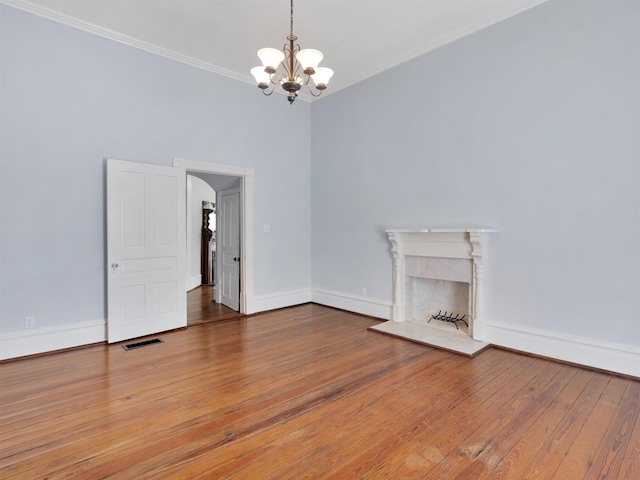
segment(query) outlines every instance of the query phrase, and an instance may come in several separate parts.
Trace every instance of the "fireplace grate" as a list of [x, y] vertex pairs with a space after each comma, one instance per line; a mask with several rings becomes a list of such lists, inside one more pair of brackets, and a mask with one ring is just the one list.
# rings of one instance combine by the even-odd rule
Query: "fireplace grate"
[[453, 313], [449, 314], [446, 311], [443, 315], [440, 309], [437, 315], [432, 315], [428, 322], [428, 323], [433, 319], [449, 323], [453, 323], [456, 327], [456, 329], [459, 329], [457, 322], [462, 322], [468, 327], [468, 322], [464, 319], [466, 315], [462, 315], [462, 317], [459, 317], [459, 314], [456, 314], [454, 318]]

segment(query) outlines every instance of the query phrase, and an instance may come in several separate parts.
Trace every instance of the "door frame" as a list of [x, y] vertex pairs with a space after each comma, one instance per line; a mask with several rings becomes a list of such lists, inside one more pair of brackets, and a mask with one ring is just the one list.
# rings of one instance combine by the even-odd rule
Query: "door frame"
[[254, 212], [253, 208], [254, 202], [254, 169], [250, 167], [242, 167], [202, 162], [173, 157], [173, 167], [184, 168], [187, 172], [191, 171], [223, 175], [236, 176], [241, 178], [241, 211], [240, 234], [241, 251], [240, 274], [240, 314], [247, 314], [252, 313], [249, 302], [253, 297], [254, 280], [253, 275], [253, 267], [254, 263], [253, 252], [254, 230]]

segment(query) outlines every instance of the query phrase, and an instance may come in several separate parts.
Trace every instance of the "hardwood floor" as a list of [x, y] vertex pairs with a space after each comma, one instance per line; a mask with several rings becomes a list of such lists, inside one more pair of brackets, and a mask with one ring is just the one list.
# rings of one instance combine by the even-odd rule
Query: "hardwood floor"
[[203, 323], [241, 317], [241, 314], [219, 303], [213, 302], [214, 287], [211, 285], [202, 285], [187, 292], [187, 321], [189, 326], [191, 326]]
[[114, 478], [119, 479], [382, 479], [640, 479], [640, 382], [492, 348], [472, 359], [366, 330], [376, 321], [317, 305], [305, 305], [246, 318], [207, 323], [158, 336], [165, 342], [125, 352], [119, 345], [103, 345], [0, 364], [0, 479]]

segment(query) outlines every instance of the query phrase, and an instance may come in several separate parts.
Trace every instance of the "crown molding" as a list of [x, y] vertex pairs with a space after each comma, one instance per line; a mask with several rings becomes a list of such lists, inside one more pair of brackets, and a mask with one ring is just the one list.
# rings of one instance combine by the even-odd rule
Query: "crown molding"
[[83, 31], [109, 39], [125, 45], [201, 69], [250, 84], [255, 85], [253, 78], [248, 75], [242, 75], [232, 71], [162, 47], [131, 37], [55, 11], [45, 7], [31, 3], [27, 0], [0, 0], [0, 3]]
[[[167, 49], [158, 46], [96, 25], [55, 11], [45, 7], [31, 3], [27, 0], [0, 0], [0, 3], [41, 17], [68, 26], [150, 53], [200, 69], [255, 86], [255, 80], [249, 75], [244, 75], [186, 55]], [[312, 102], [313, 98], [301, 92], [297, 98], [306, 102]], [[276, 90], [276, 93], [286, 96], [286, 92]]]
[[[0, 0], [0, 3], [86, 32], [103, 37], [134, 48], [170, 59], [187, 65], [255, 86], [255, 82], [249, 74], [241, 74], [201, 60], [113, 31], [33, 3], [28, 0]], [[334, 81], [334, 87], [323, 92], [323, 97], [325, 97], [426, 54], [430, 52], [539, 5], [550, 0], [524, 0], [517, 3], [506, 3], [504, 8], [480, 19], [469, 23], [426, 44], [413, 49], [404, 49], [388, 64], [381, 68], [373, 68], [361, 71], [359, 75], [341, 84], [336, 90]], [[301, 90], [297, 99], [310, 103], [319, 100]], [[275, 92], [284, 96], [287, 93], [276, 88]]]

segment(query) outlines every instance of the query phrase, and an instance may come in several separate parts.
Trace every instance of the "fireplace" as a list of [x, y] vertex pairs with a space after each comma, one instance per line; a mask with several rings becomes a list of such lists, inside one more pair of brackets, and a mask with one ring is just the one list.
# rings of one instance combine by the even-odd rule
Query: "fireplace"
[[405, 338], [458, 351], [457, 345], [463, 345], [461, 353], [473, 354], [487, 346], [485, 334], [484, 304], [486, 267], [485, 263], [487, 235], [497, 231], [490, 228], [463, 228], [453, 229], [387, 230], [393, 257], [393, 307], [392, 320], [373, 329]]

